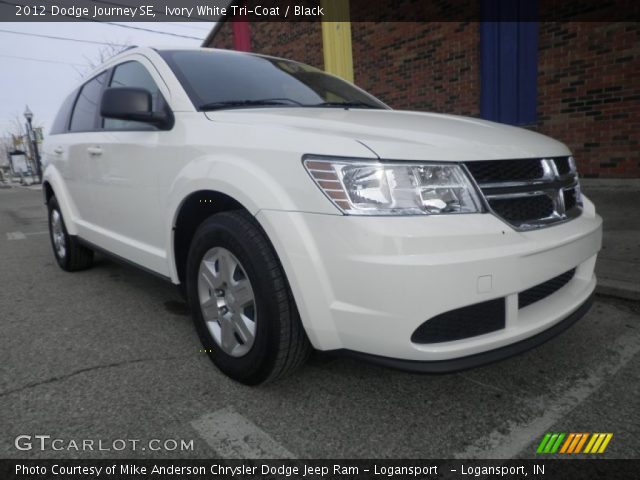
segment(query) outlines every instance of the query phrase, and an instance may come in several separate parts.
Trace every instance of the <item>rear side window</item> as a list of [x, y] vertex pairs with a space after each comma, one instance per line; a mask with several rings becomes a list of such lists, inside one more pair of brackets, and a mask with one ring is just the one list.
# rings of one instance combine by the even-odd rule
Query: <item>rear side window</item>
[[88, 82], [82, 88], [80, 94], [76, 101], [71, 120], [70, 130], [73, 132], [82, 131], [89, 131], [97, 129], [97, 117], [102, 91], [108, 74], [104, 72]]
[[[147, 70], [141, 63], [135, 61], [131, 61], [119, 65], [115, 68], [110, 85], [110, 87], [132, 87], [145, 89], [151, 93], [154, 112], [164, 107], [164, 101], [157, 85]], [[104, 128], [112, 130], [118, 129], [152, 130], [156, 128], [148, 123], [106, 118], [103, 121]]]
[[72, 108], [78, 93], [75, 89], [65, 100], [59, 110], [54, 120], [49, 134], [52, 135], [64, 133], [66, 132], [69, 125], [69, 121], [71, 114]]

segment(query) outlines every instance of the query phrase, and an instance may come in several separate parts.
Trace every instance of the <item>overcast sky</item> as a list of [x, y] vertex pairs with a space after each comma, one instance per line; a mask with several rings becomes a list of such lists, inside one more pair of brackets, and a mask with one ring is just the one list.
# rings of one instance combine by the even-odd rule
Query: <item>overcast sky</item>
[[[212, 27], [213, 23], [190, 22], [160, 23], [121, 23], [114, 25], [93, 22], [55, 23], [0, 23], [0, 138], [14, 129], [13, 124], [16, 117], [24, 124], [23, 113], [27, 104], [34, 114], [34, 124], [42, 125], [46, 134], [63, 99], [87, 72], [89, 60], [96, 62], [104, 45], [39, 37], [34, 35], [43, 35], [89, 41], [144, 46], [199, 46]], [[140, 30], [141, 28], [161, 32], [157, 33]], [[7, 33], [7, 31], [23, 33]]]

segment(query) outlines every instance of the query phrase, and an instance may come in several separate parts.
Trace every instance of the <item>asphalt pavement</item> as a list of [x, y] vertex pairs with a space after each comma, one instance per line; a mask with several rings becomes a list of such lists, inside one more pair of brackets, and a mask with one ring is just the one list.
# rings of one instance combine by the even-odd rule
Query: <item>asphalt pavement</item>
[[[605, 458], [640, 458], [640, 303], [600, 294], [589, 314], [560, 336], [525, 354], [488, 366], [448, 375], [417, 375], [376, 367], [358, 361], [317, 354], [295, 376], [256, 389], [239, 385], [219, 373], [201, 350], [186, 307], [171, 284], [101, 256], [91, 270], [69, 274], [57, 267], [51, 251], [41, 193], [33, 188], [15, 187], [0, 191], [0, 458], [209, 458], [213, 457], [384, 458], [535, 458], [537, 446], [546, 432], [613, 432]], [[624, 265], [638, 238], [621, 214], [605, 220], [605, 225], [622, 231], [627, 243], [606, 242], [603, 254]], [[41, 449], [36, 434], [61, 439], [54, 451], [45, 436], [45, 450]], [[73, 449], [73, 443], [94, 440], [94, 450]], [[601, 201], [617, 208], [615, 199], [605, 191]], [[118, 440], [139, 440], [134, 451], [129, 441], [122, 451]], [[629, 210], [637, 216], [637, 202]], [[634, 286], [633, 275], [626, 282]]]

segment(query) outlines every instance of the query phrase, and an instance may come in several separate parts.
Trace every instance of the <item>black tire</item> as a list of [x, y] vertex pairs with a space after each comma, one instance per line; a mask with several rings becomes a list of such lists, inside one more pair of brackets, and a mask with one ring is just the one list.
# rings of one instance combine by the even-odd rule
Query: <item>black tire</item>
[[[92, 265], [93, 261], [94, 252], [81, 244], [76, 237], [68, 234], [62, 213], [58, 204], [56, 197], [52, 196], [47, 204], [48, 208], [48, 213], [49, 235], [54, 255], [59, 266], [64, 270], [69, 272], [87, 269]], [[56, 214], [59, 216], [64, 242], [65, 251], [63, 256], [58, 250], [54, 238], [54, 232], [53, 219]]]
[[[275, 380], [292, 372], [304, 363], [310, 354], [311, 347], [303, 327], [284, 272], [269, 240], [250, 214], [242, 210], [215, 214], [203, 222], [197, 230], [191, 243], [186, 270], [186, 290], [195, 325], [203, 346], [213, 363], [226, 375], [239, 382], [249, 385], [255, 385]], [[252, 287], [257, 315], [255, 338], [250, 350], [241, 357], [230, 356], [218, 346], [208, 328], [201, 309], [198, 288], [198, 274], [201, 263], [206, 253], [215, 247], [223, 248], [231, 252], [241, 264]]]

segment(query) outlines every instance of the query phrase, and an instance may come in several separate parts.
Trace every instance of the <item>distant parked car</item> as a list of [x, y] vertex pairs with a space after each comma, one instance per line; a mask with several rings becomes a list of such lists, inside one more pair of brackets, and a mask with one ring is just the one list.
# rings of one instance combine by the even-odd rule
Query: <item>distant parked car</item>
[[163, 50], [136, 47], [112, 58], [66, 98], [44, 145], [44, 187], [54, 254], [61, 267], [69, 272], [91, 266], [94, 251], [107, 252], [178, 284], [187, 297], [202, 344], [215, 364], [230, 377], [250, 385], [278, 378], [302, 364], [311, 349], [348, 353], [384, 365], [416, 371], [439, 372], [461, 369], [500, 359], [539, 344], [568, 327], [588, 310], [595, 285], [594, 267], [601, 244], [601, 220], [590, 201], [581, 194], [575, 163], [566, 145], [531, 131], [472, 118], [394, 110], [354, 85], [304, 64], [260, 55], [208, 49]]

